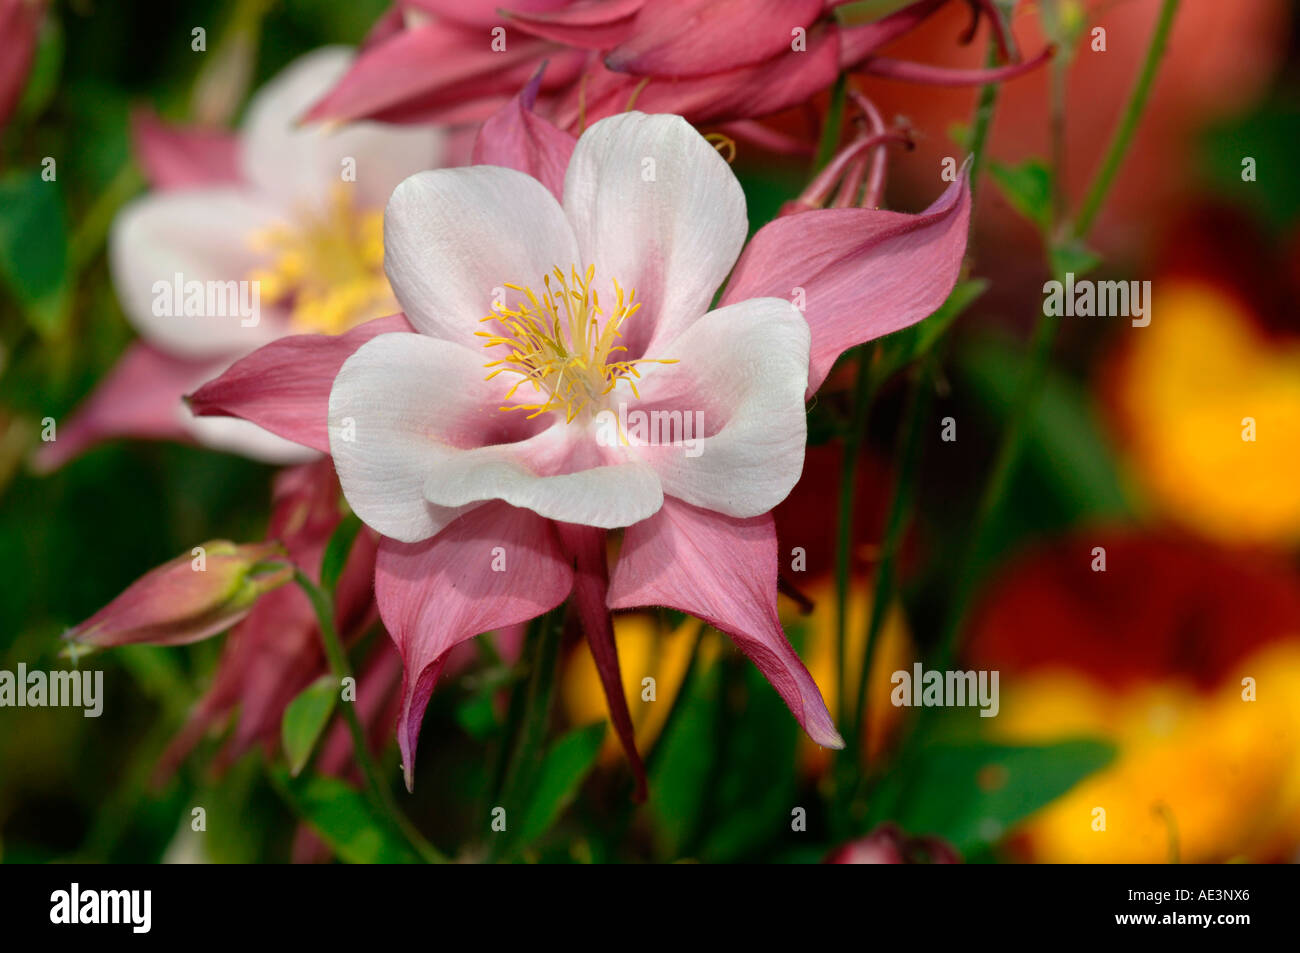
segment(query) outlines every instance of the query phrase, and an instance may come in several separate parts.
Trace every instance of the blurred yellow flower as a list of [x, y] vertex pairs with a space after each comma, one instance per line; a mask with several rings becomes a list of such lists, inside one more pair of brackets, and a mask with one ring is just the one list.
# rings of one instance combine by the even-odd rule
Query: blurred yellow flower
[[[698, 638], [698, 664], [709, 665], [730, 648], [699, 620], [690, 617], [670, 632], [654, 614], [615, 614], [614, 625], [624, 692], [628, 700], [639, 751], [646, 754], [657, 740], [681, 689]], [[830, 711], [837, 711], [838, 691], [835, 669], [835, 631], [834, 588], [830, 581], [818, 581], [806, 593], [816, 604], [809, 616], [800, 615], [793, 604], [781, 599], [782, 624], [795, 639], [802, 659], [820, 688]], [[911, 645], [901, 611], [896, 608], [885, 619], [876, 653], [868, 694], [868, 754], [873, 758], [880, 754], [899, 723], [899, 710], [889, 702], [891, 673], [912, 663]], [[586, 641], [575, 646], [565, 665], [559, 690], [568, 723], [580, 725], [608, 718], [604, 693]], [[851, 691], [855, 694], [864, 651], [871, 592], [870, 580], [861, 580], [850, 591], [848, 659]], [[820, 774], [829, 764], [833, 753], [801, 735], [798, 761], [806, 774]], [[606, 763], [622, 757], [611, 725], [600, 757]], [[649, 700], [646, 679], [653, 678], [654, 700]]]
[[[875, 653], [867, 694], [867, 734], [865, 745], [868, 758], [874, 761], [884, 749], [901, 719], [901, 710], [890, 703], [891, 676], [894, 671], [909, 668], [913, 660], [910, 638], [902, 612], [895, 605], [885, 616]], [[828, 579], [814, 584], [805, 594], [814, 601], [814, 610], [806, 617], [791, 611], [782, 613], [788, 632], [800, 626], [803, 632], [800, 654], [823, 695], [830, 711], [837, 714], [839, 698], [836, 659], [836, 630], [835, 593], [833, 583]], [[847, 682], [851, 698], [856, 695], [858, 678], [863, 662], [873, 586], [871, 579], [861, 578], [850, 586], [847, 619]], [[800, 741], [800, 764], [808, 773], [822, 773], [830, 763], [833, 753], [803, 737]]]
[[[632, 719], [638, 750], [646, 754], [654, 744], [665, 723], [686, 676], [696, 642], [700, 638], [704, 623], [689, 617], [672, 631], [654, 615], [644, 613], [614, 614], [614, 634], [619, 656], [622, 685]], [[574, 649], [565, 664], [560, 686], [561, 699], [567, 719], [571, 724], [582, 725], [609, 718], [604, 692], [587, 642], [583, 640]], [[609, 763], [623, 757], [611, 722], [600, 757], [602, 762]], [[701, 662], [708, 662], [717, 656], [720, 646], [716, 639], [706, 637], [700, 647]], [[652, 686], [645, 683], [648, 678], [654, 680]]]
[[1061, 863], [1095, 862], [1124, 863], [1263, 861], [1284, 860], [1300, 843], [1300, 645], [1293, 641], [1265, 647], [1241, 662], [1212, 694], [1180, 681], [1141, 684], [1116, 692], [1078, 673], [1060, 669], [1023, 677], [1002, 691], [1002, 711], [993, 729], [1001, 741], [1042, 744], [1074, 736], [1105, 737], [1116, 743], [1120, 752], [1110, 767], [1089, 778], [1020, 826], [1014, 844], [1035, 861]]
[[1300, 343], [1278, 344], [1257, 330], [1247, 309], [1234, 297], [1207, 282], [1172, 277], [1156, 284], [1150, 326], [1133, 330], [1117, 371], [1115, 395], [1132, 462], [1161, 512], [1203, 534], [1226, 541], [1291, 544], [1300, 541]]

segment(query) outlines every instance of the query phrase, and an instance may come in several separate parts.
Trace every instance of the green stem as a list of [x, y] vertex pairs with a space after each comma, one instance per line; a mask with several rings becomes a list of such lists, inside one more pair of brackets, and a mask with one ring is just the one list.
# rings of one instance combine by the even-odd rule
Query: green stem
[[[1059, 322], [1044, 313], [1038, 319], [1025, 368], [989, 481], [980, 499], [957, 576], [957, 585], [937, 646], [935, 668], [945, 670], [954, 659], [957, 639], [977, 583], [976, 567], [990, 527], [1004, 499], [1009, 482], [1019, 462], [1025, 437], [1043, 385]], [[1149, 90], [1166, 44], [1178, 0], [1164, 0], [1142, 69], [1102, 167], [1086, 199], [1074, 229], [1076, 237], [1083, 238], [1087, 233], [1121, 162], [1146, 102]], [[1054, 96], [1063, 94], [1062, 86], [1053, 86]], [[1053, 103], [1054, 113], [1061, 107]]]
[[954, 594], [938, 644], [934, 668], [945, 671], [953, 659], [957, 637], [978, 580], [975, 570], [988, 530], [1004, 499], [1009, 482], [1019, 461], [1025, 434], [1045, 378], [1048, 362], [1059, 323], [1044, 316], [1036, 326], [1025, 368], [991, 474], [980, 499], [961, 561]]
[[[996, 83], [989, 83], [981, 87], [975, 108], [970, 145], [971, 155], [970, 186], [973, 198], [977, 191], [988, 139], [998, 100], [1000, 86]], [[986, 65], [991, 67], [997, 63], [997, 48], [995, 42], [991, 37], [986, 55]]]
[[[837, 721], [844, 729], [850, 722], [848, 705], [847, 626], [851, 557], [855, 511], [854, 502], [861, 449], [874, 387], [869, 350], [863, 346], [857, 352], [859, 365], [852, 400], [851, 421], [844, 440], [839, 496], [835, 572], [836, 610], [835, 618], [836, 650]], [[846, 750], [852, 752], [856, 750], [852, 745], [853, 737], [846, 739]]]
[[69, 246], [70, 267], [73, 274], [79, 274], [95, 257], [102, 247], [114, 218], [121, 207], [144, 186], [143, 180], [133, 161], [127, 160], [82, 217], [71, 236]]
[[918, 370], [900, 430], [897, 473], [875, 576], [871, 609], [865, 641], [863, 660], [859, 672], [854, 712], [855, 723], [851, 735], [856, 743], [865, 738], [869, 727], [867, 709], [869, 680], [881, 628], [895, 596], [897, 556], [911, 511], [915, 487], [915, 476], [920, 456], [922, 426], [929, 409], [934, 361], [933, 350]]
[[831, 97], [815, 159], [814, 171], [819, 171], [828, 164], [833, 157], [840, 139], [847, 96], [847, 75], [841, 72], [831, 90]]
[[1082, 238], [1089, 232], [1127, 152], [1143, 112], [1169, 37], [1180, 0], [1163, 0], [1143, 64], [1103, 161], [1081, 205], [1073, 230], [1076, 237]]
[[[873, 597], [862, 666], [859, 671], [853, 719], [846, 747], [853, 752], [867, 729], [865, 707], [871, 667], [884, 618], [895, 597], [896, 578], [895, 567], [903, 529], [907, 524], [913, 497], [913, 476], [919, 456], [920, 432], [928, 407], [930, 381], [934, 368], [928, 356], [914, 383], [901, 433], [900, 455], [873, 592]], [[999, 94], [999, 84], [989, 82], [980, 89], [972, 122], [970, 186], [973, 196], [977, 187]], [[846, 611], [847, 583], [840, 589], [837, 562], [837, 596], [840, 608], [837, 617], [837, 644], [839, 651], [841, 723], [843, 719], [845, 692], [845, 652], [844, 615]], [[854, 424], [846, 444], [852, 444], [854, 468], [865, 422], [865, 411], [855, 403]], [[990, 37], [985, 59], [990, 66], [997, 62], [997, 43]], [[841, 537], [846, 534], [844, 490], [841, 486]], [[858, 395], [867, 397], [874, 388], [864, 385], [860, 377]], [[848, 546], [842, 542], [839, 554], [846, 554]], [[847, 559], [844, 555], [844, 577], [847, 582]], [[847, 514], [853, 514], [850, 501]]]
[[[515, 826], [520, 823], [526, 800], [535, 782], [544, 755], [544, 742], [550, 720], [565, 611], [557, 608], [534, 621], [528, 641], [528, 679], [517, 687], [510, 714], [513, 730], [508, 732], [509, 758], [502, 764], [497, 804], [507, 808], [507, 831], [513, 815]], [[495, 859], [507, 851], [511, 839], [507, 837], [492, 840], [488, 856]]]
[[[363, 776], [368, 793], [375, 804], [391, 821], [423, 859], [429, 863], [445, 863], [446, 859], [424, 838], [399, 809], [389, 789], [383, 782], [369, 750], [364, 730], [353, 701], [343, 699], [341, 703], [342, 713], [352, 739], [355, 760]], [[331, 595], [300, 571], [295, 569], [295, 581], [307, 596], [315, 612], [325, 654], [332, 673], [340, 683], [353, 677], [347, 655], [335, 626]]]
[[1066, 135], [1066, 93], [1069, 63], [1069, 56], [1057, 56], [1051, 64], [1051, 102], [1050, 129], [1052, 148], [1052, 215], [1057, 223], [1064, 222], [1068, 214], [1066, 191], [1068, 145]]

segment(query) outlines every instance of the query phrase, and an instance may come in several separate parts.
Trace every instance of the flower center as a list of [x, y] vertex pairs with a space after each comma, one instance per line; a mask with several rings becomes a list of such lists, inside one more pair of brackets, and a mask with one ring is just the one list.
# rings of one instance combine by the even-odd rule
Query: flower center
[[504, 411], [529, 410], [528, 420], [552, 411], [562, 412], [570, 423], [594, 401], [598, 402], [624, 380], [637, 398], [638, 363], [676, 363], [660, 359], [611, 360], [611, 356], [628, 349], [618, 343], [621, 325], [641, 307], [632, 288], [626, 293], [616, 280], [612, 280], [613, 306], [603, 309], [593, 285], [594, 265], [580, 273], [574, 265], [567, 277], [558, 266], [542, 280], [545, 289], [540, 295], [525, 285], [505, 284], [520, 297], [513, 308], [499, 301], [482, 321], [497, 321], [497, 331], [477, 331], [487, 348], [503, 347], [508, 355], [487, 363], [489, 380], [506, 371], [519, 377], [504, 399], [511, 400], [522, 385], [529, 384], [538, 396], [537, 402], [508, 404], [499, 408]]
[[270, 226], [249, 236], [253, 248], [270, 256], [269, 266], [252, 271], [248, 279], [259, 282], [261, 298], [288, 308], [293, 329], [338, 334], [364, 321], [398, 310], [383, 269], [383, 210], [365, 211], [355, 208], [348, 187], [339, 184], [323, 209], [304, 212], [295, 224]]

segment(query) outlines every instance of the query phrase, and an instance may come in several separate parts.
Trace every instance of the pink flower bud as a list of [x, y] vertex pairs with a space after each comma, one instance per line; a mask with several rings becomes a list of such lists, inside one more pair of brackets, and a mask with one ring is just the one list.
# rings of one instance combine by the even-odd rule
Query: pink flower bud
[[895, 824], [887, 822], [876, 827], [870, 834], [857, 840], [846, 843], [827, 856], [824, 862], [834, 864], [863, 864], [960, 863], [960, 857], [951, 846], [939, 838], [931, 836], [909, 837]]
[[276, 542], [237, 545], [223, 539], [203, 544], [144, 575], [100, 611], [66, 633], [65, 639], [101, 648], [137, 643], [172, 645], [193, 642], [221, 632], [244, 618], [261, 595], [293, 579], [293, 568]]

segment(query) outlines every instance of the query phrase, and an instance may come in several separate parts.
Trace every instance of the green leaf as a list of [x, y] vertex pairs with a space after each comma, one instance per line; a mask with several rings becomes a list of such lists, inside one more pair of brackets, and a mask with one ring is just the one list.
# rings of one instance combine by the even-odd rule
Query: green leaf
[[281, 726], [282, 742], [291, 775], [297, 777], [308, 762], [317, 742], [329, 721], [339, 697], [339, 686], [333, 675], [324, 675], [307, 687], [286, 706]]
[[1280, 232], [1290, 235], [1300, 214], [1300, 178], [1293, 173], [1295, 144], [1300, 138], [1300, 106], [1295, 97], [1280, 95], [1245, 115], [1233, 115], [1214, 125], [1203, 135], [1197, 165], [1204, 173], [1218, 200], [1233, 206], [1244, 206], [1254, 211], [1261, 220]]
[[667, 725], [653, 753], [649, 767], [649, 805], [655, 817], [654, 832], [660, 857], [669, 859], [678, 857], [689, 851], [701, 827], [710, 787], [710, 774], [715, 762], [722, 665], [697, 662], [683, 687]]
[[582, 784], [594, 765], [608, 730], [604, 720], [568, 731], [551, 746], [544, 758], [518, 833], [518, 843], [527, 845], [546, 833], [576, 796]]
[[1061, 278], [1068, 273], [1073, 273], [1076, 277], [1080, 277], [1094, 270], [1101, 262], [1100, 256], [1090, 249], [1080, 239], [1072, 239], [1061, 244], [1055, 245], [1050, 249], [1050, 261], [1053, 275]]
[[1035, 224], [1044, 234], [1050, 229], [1052, 218], [1052, 171], [1041, 159], [1030, 159], [1018, 165], [1013, 166], [991, 161], [989, 167], [992, 177], [1009, 204], [1023, 216]]
[[916, 338], [911, 358], [916, 359], [926, 354], [962, 313], [976, 300], [982, 295], [990, 284], [986, 279], [977, 278], [958, 282], [942, 305], [931, 315], [913, 327], [916, 329]]
[[926, 354], [969, 306], [987, 290], [989, 281], [977, 278], [958, 282], [942, 305], [932, 314], [920, 322], [883, 338], [880, 356], [872, 371], [876, 389], [900, 370]]
[[[1084, 778], [1108, 765], [1115, 755], [1113, 745], [1097, 740], [1081, 739], [1040, 746], [1020, 746], [982, 743], [936, 744], [922, 751], [890, 799], [898, 808], [892, 816], [908, 833], [938, 835], [966, 855], [999, 841], [1010, 827], [1069, 791]], [[875, 817], [872, 824], [887, 818]]]
[[311, 826], [340, 859], [348, 863], [419, 863], [420, 859], [391, 828], [386, 820], [377, 814], [362, 794], [339, 779], [320, 776], [298, 783], [291, 782], [282, 770], [276, 769], [272, 774], [273, 779], [301, 819]]
[[0, 276], [24, 311], [35, 330], [44, 337], [54, 336], [61, 330], [69, 312], [67, 227], [62, 192], [58, 181], [44, 181], [40, 171], [11, 173], [0, 180]]
[[729, 863], [760, 856], [766, 847], [790, 832], [791, 809], [799, 804], [796, 793], [796, 752], [800, 729], [781, 699], [757, 668], [733, 657], [722, 697], [727, 703], [727, 726], [724, 743], [717, 749], [715, 773], [708, 785], [708, 811], [698, 857], [706, 863]]
[[[1087, 389], [1075, 380], [1053, 369], [1046, 376], [1038, 406], [1030, 422], [1025, 456], [1020, 467], [1031, 466], [1035, 485], [1049, 497], [1055, 511], [1049, 530], [1086, 518], [1112, 518], [1126, 515], [1130, 509], [1122, 487], [1119, 470]], [[962, 377], [971, 384], [985, 407], [1002, 417], [1012, 405], [1024, 370], [1024, 349], [1009, 340], [990, 336], [970, 339], [957, 358]], [[1049, 514], [1038, 514], [1038, 532], [1043, 530]], [[1011, 513], [1019, 507], [1004, 507], [1004, 511]]]
[[971, 147], [973, 131], [969, 123], [959, 121], [948, 124], [947, 131], [948, 138], [963, 151], [969, 151]]
[[332, 594], [345, 567], [353, 545], [362, 525], [361, 521], [355, 513], [349, 512], [343, 518], [332, 535], [322, 558], [320, 577], [320, 587]]
[[18, 115], [23, 119], [35, 118], [47, 107], [57, 88], [64, 57], [65, 47], [63, 28], [56, 16], [47, 16], [40, 31], [33, 61], [24, 90], [17, 109]]
[[492, 692], [483, 690], [455, 707], [455, 716], [458, 723], [471, 736], [481, 741], [486, 740], [500, 727], [494, 705]]

